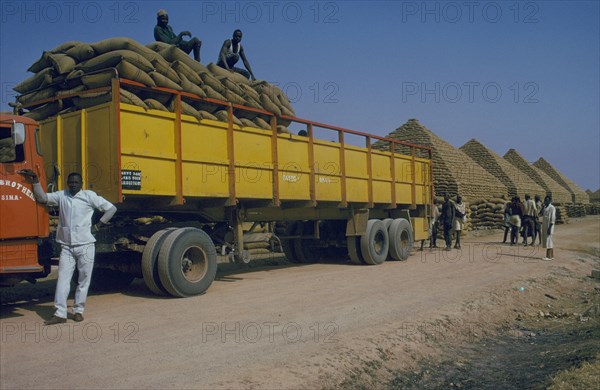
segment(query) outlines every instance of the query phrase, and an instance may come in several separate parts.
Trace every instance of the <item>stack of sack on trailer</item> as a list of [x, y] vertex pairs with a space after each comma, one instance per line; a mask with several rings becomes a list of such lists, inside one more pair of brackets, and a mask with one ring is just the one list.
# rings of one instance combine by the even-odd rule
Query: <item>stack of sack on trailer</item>
[[[26, 116], [39, 120], [64, 113], [105, 103], [111, 100], [111, 90], [103, 90], [87, 94], [81, 92], [110, 86], [116, 69], [119, 77], [137, 82], [149, 87], [159, 87], [190, 93], [202, 98], [211, 98], [272, 112], [277, 116], [278, 130], [285, 133], [290, 122], [280, 116], [295, 116], [294, 110], [288, 98], [279, 88], [265, 81], [251, 81], [239, 74], [223, 69], [212, 63], [205, 66], [195, 61], [175, 46], [159, 42], [155, 42], [144, 46], [130, 38], [112, 38], [91, 44], [75, 41], [65, 42], [51, 51], [47, 51], [27, 70], [35, 74], [13, 87], [18, 94], [16, 106], [27, 108]], [[122, 84], [120, 100], [147, 109], [175, 112], [176, 100], [173, 95], [129, 86]], [[206, 119], [228, 121], [227, 110], [223, 107], [183, 96], [181, 111], [199, 120]], [[258, 128], [271, 129], [268, 116], [235, 109], [233, 120], [237, 125]], [[53, 97], [63, 97], [57, 100], [51, 101]]]

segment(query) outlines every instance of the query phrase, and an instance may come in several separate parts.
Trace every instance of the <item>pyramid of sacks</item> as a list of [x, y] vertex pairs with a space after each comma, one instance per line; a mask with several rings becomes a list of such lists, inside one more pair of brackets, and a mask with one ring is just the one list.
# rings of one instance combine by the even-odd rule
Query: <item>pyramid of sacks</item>
[[574, 183], [564, 175], [558, 171], [549, 163], [541, 156], [538, 160], [533, 163], [533, 166], [537, 167], [548, 175], [569, 192], [572, 194], [572, 203], [576, 203], [583, 204], [589, 203], [589, 196]]
[[[251, 81], [239, 74], [225, 70], [212, 63], [205, 66], [194, 60], [175, 46], [159, 42], [155, 42], [145, 46], [129, 38], [112, 38], [90, 44], [76, 41], [65, 42], [52, 50], [43, 52], [42, 56], [27, 69], [34, 74], [15, 86], [14, 90], [20, 94], [15, 105], [19, 109], [24, 109], [24, 115], [39, 120], [111, 101], [111, 92], [107, 90], [116, 74], [121, 78], [131, 80], [148, 87], [160, 87], [192, 94], [182, 97], [182, 112], [197, 119], [228, 120], [227, 112], [224, 107], [204, 102], [191, 97], [211, 98], [264, 110], [275, 114], [280, 125], [286, 126], [290, 123], [280, 116], [295, 116], [294, 110], [285, 94], [277, 87], [265, 81]], [[122, 84], [120, 101], [149, 109], [174, 112], [176, 101], [173, 95]], [[241, 126], [271, 129], [268, 116], [237, 109], [234, 113], [234, 122]]]
[[530, 177], [535, 182], [545, 190], [545, 194], [539, 194], [542, 195], [549, 195], [553, 198], [553, 203], [560, 204], [571, 202], [571, 194], [553, 179], [544, 172], [526, 161], [515, 149], [511, 149], [503, 156], [507, 161], [515, 166]]
[[557, 223], [568, 223], [568, 215], [567, 211], [563, 205], [571, 203], [572, 199], [571, 194], [543, 171], [529, 163], [514, 149], [510, 149], [504, 156], [505, 159], [520, 169], [532, 178], [537, 183], [546, 190], [546, 195], [551, 195], [553, 204], [556, 206], [557, 214]]
[[571, 193], [572, 203], [564, 205], [568, 216], [571, 217], [582, 217], [587, 214], [585, 205], [589, 203], [589, 196], [574, 183], [569, 179], [558, 171], [544, 159], [541, 157], [532, 164], [546, 173], [564, 188]]
[[530, 194], [533, 199], [534, 194], [545, 195], [545, 190], [527, 175], [515, 166], [487, 148], [476, 139], [472, 139], [459, 148], [492, 175], [500, 180], [507, 188], [509, 197], [520, 196], [523, 200], [525, 194]]
[[[477, 200], [495, 198], [507, 193], [506, 187], [502, 182], [486, 171], [463, 152], [441, 139], [415, 119], [410, 119], [405, 123], [386, 137], [398, 140], [426, 146], [432, 149], [434, 184], [436, 196], [441, 196], [445, 193], [452, 195], [460, 194], [466, 202], [471, 203]], [[382, 145], [373, 145], [377, 147]]]

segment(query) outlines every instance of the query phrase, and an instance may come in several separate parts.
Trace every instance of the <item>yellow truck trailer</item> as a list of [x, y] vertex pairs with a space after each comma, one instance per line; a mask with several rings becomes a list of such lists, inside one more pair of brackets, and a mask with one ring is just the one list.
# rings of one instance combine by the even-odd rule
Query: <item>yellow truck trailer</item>
[[[182, 297], [203, 293], [213, 281], [217, 267], [217, 252], [237, 262], [249, 262], [243, 239], [253, 232], [243, 230], [249, 221], [269, 226], [274, 247], [281, 248], [290, 262], [309, 262], [333, 258], [374, 265], [387, 260], [403, 260], [408, 257], [414, 241], [426, 239], [433, 190], [431, 151], [424, 147], [289, 116], [278, 116], [266, 111], [159, 87], [150, 88], [136, 82], [115, 77], [110, 87], [78, 92], [83, 97], [109, 91], [112, 97], [105, 103], [51, 117], [38, 123], [44, 166], [37, 174], [47, 178], [48, 190], [60, 190], [65, 186], [61, 174], [77, 171], [82, 174], [84, 185], [117, 205], [118, 211], [112, 223], [97, 235], [97, 266], [114, 273], [109, 277], [113, 282], [117, 271], [125, 281], [141, 276], [153, 292]], [[148, 109], [121, 102], [121, 88], [168, 96], [173, 102], [173, 112]], [[227, 110], [228, 122], [198, 118], [183, 113], [182, 102], [199, 102]], [[271, 130], [237, 126], [232, 118], [241, 113], [262, 116], [271, 126]], [[306, 130], [306, 136], [278, 132], [278, 121], [293, 124]], [[318, 133], [329, 132], [335, 141], [318, 139]], [[362, 139], [360, 146], [352, 145], [346, 140]]]

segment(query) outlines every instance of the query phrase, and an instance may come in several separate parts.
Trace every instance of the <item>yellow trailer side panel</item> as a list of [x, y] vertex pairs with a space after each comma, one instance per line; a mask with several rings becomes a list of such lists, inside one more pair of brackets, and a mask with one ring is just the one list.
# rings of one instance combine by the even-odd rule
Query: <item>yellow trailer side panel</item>
[[[279, 134], [276, 138], [277, 152], [273, 151], [273, 133], [267, 130], [233, 126], [233, 137], [230, 138], [228, 123], [209, 120], [200, 120], [184, 114], [178, 117], [175, 113], [144, 109], [127, 104], [112, 102], [64, 115], [42, 122], [43, 150], [46, 160], [57, 164], [62, 172], [83, 171], [89, 188], [93, 189], [114, 202], [121, 202], [120, 195], [174, 196], [186, 198], [230, 198], [233, 187], [237, 199], [273, 199], [278, 195], [281, 201], [311, 200], [311, 185], [317, 202], [349, 202], [367, 204], [370, 200], [376, 204], [424, 204], [430, 201], [429, 160], [396, 154], [392, 164], [391, 153], [352, 146], [330, 141], [315, 139], [311, 155], [309, 138], [290, 134]], [[142, 179], [137, 188], [121, 188], [122, 171], [138, 172]], [[278, 182], [273, 184], [273, 168], [278, 167]], [[230, 157], [233, 157], [234, 181], [230, 167]], [[52, 176], [51, 164], [45, 168], [48, 175]], [[311, 172], [314, 172], [314, 184], [311, 184]]]

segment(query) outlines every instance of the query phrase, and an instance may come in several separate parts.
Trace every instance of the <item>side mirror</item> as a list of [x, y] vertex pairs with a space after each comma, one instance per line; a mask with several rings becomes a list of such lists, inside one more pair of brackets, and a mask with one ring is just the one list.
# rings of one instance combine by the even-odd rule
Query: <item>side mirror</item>
[[23, 123], [15, 122], [14, 121], [11, 127], [11, 134], [13, 141], [15, 145], [20, 145], [24, 143], [25, 141], [25, 127]]

